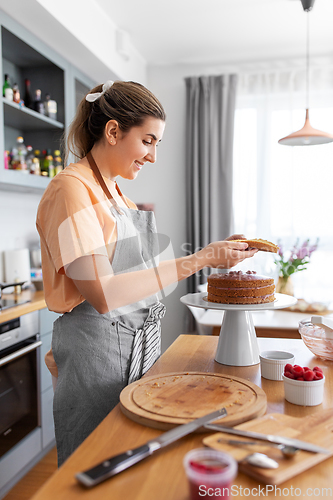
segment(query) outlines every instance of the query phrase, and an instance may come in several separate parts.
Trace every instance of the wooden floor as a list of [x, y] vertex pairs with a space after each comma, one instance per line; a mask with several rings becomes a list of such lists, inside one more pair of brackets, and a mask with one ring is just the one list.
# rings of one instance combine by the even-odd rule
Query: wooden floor
[[3, 499], [4, 500], [30, 500], [33, 496], [57, 469], [57, 457], [56, 448], [54, 447], [42, 460], [21, 479]]

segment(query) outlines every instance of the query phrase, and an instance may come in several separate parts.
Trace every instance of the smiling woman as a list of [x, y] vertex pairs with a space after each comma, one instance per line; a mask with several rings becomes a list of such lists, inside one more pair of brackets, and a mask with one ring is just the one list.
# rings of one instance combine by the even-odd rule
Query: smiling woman
[[135, 179], [146, 162], [154, 163], [156, 159], [156, 148], [164, 133], [165, 115], [163, 108], [154, 95], [141, 85], [131, 82], [108, 82], [95, 88], [81, 101], [68, 135], [69, 147], [80, 161], [67, 167], [51, 181], [43, 196], [38, 209], [37, 226], [40, 235], [45, 298], [49, 309], [63, 314], [54, 323], [51, 349], [46, 356], [46, 362], [52, 374], [57, 380], [54, 398], [54, 417], [59, 466], [104, 418], [118, 402], [121, 390], [128, 384], [140, 378], [156, 362], [161, 350], [161, 320], [165, 313], [165, 307], [159, 300], [159, 292], [166, 287], [190, 276], [203, 267], [230, 267], [253, 255], [255, 251], [245, 251], [248, 245], [244, 242], [218, 241], [191, 255], [157, 264], [159, 253], [155, 222], [153, 212], [140, 211], [119, 189], [115, 178]]

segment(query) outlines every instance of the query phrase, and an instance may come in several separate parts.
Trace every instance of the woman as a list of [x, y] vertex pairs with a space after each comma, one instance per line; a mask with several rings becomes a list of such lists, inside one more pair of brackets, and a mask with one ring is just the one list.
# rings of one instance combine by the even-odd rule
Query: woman
[[62, 314], [54, 323], [51, 351], [46, 355], [46, 362], [52, 374], [57, 380], [54, 397], [54, 417], [59, 466], [92, 431], [118, 402], [121, 390], [129, 383], [141, 377], [152, 365], [160, 354], [160, 321], [165, 313], [165, 306], [159, 302], [157, 294], [163, 288], [187, 277], [206, 266], [215, 267], [231, 267], [254, 254], [254, 250], [246, 252], [247, 244], [228, 241], [216, 242], [193, 254], [156, 265], [156, 231], [152, 212], [139, 211], [133, 202], [123, 196], [116, 182], [116, 178], [135, 179], [146, 162], [155, 163], [156, 149], [163, 136], [165, 124], [165, 112], [154, 95], [137, 82], [109, 82], [93, 89], [81, 102], [68, 134], [67, 146], [79, 159], [78, 163], [71, 164], [51, 181], [41, 200], [37, 216], [37, 227], [40, 234], [45, 298], [49, 309]]

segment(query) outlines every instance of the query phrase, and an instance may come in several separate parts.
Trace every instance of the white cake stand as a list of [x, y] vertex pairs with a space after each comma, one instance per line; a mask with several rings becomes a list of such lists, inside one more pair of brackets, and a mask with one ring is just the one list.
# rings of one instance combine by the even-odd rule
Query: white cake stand
[[206, 301], [207, 292], [188, 294], [180, 298], [181, 302], [189, 306], [210, 309], [225, 310], [221, 326], [217, 350], [215, 356], [215, 360], [219, 363], [232, 366], [247, 366], [254, 365], [259, 363], [259, 348], [251, 312], [256, 311], [281, 309], [292, 306], [297, 303], [297, 299], [291, 296], [278, 293], [275, 294], [276, 299], [273, 303], [236, 305], [210, 302]]

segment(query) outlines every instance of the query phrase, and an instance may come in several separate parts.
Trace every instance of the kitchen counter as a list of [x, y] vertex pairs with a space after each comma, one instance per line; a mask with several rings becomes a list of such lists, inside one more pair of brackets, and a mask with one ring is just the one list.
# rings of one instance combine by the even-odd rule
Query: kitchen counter
[[[31, 500], [73, 500], [77, 499], [112, 500], [132, 499], [139, 500], [187, 500], [189, 496], [187, 482], [182, 463], [184, 455], [191, 449], [202, 446], [202, 437], [208, 434], [192, 434], [183, 438], [129, 469], [91, 489], [86, 489], [77, 483], [74, 476], [78, 472], [88, 469], [111, 456], [141, 445], [159, 435], [161, 431], [138, 424], [125, 417], [118, 405], [39, 491]], [[313, 367], [317, 364], [322, 367], [326, 378], [324, 400], [323, 404], [316, 407], [304, 407], [291, 404], [285, 401], [282, 382], [275, 382], [261, 378], [259, 365], [244, 367], [235, 367], [218, 364], [214, 359], [218, 338], [211, 336], [180, 335], [146, 375], [152, 375], [171, 372], [194, 371], [223, 373], [248, 379], [262, 388], [266, 393], [268, 402], [267, 413], [281, 413], [298, 417], [310, 415], [333, 406], [333, 363], [315, 358], [300, 339], [278, 339], [258, 338], [260, 350], [282, 348], [295, 354], [296, 362], [301, 365]], [[332, 488], [332, 478], [333, 456], [305, 472], [279, 485], [285, 499], [294, 498], [295, 489], [300, 488], [303, 497], [307, 497], [307, 488], [321, 488]], [[258, 497], [258, 482], [244, 474], [239, 472], [233, 484], [243, 488], [256, 488]], [[273, 491], [265, 493], [265, 497], [277, 498]]]
[[[30, 301], [4, 310], [0, 310], [0, 323], [6, 322], [23, 315], [34, 311], [43, 309], [47, 307], [44, 297], [44, 291], [36, 291], [26, 290], [21, 292], [20, 298], [25, 299], [29, 299]], [[16, 295], [12, 294], [2, 294], [6, 296], [6, 297], [14, 299]]]

